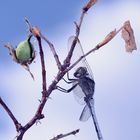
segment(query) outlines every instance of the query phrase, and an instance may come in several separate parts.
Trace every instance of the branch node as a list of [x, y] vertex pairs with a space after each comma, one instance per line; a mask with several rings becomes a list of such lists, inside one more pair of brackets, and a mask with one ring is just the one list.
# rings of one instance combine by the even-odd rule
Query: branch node
[[41, 119], [45, 118], [44, 114], [37, 114], [36, 118], [37, 116], [37, 120], [41, 120]]
[[19, 132], [23, 129], [23, 126], [19, 123], [17, 123], [16, 126], [16, 131]]

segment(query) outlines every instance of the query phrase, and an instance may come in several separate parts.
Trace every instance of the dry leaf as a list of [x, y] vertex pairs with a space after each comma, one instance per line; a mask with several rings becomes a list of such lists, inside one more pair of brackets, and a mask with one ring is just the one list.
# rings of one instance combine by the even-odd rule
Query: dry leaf
[[125, 42], [125, 46], [126, 52], [132, 52], [132, 51], [137, 49], [135, 39], [133, 30], [131, 26], [130, 21], [126, 21], [124, 24], [122, 31], [122, 38], [123, 38]]
[[88, 2], [83, 8], [84, 11], [88, 11], [90, 7], [94, 5], [97, 1], [98, 0], [89, 0]]

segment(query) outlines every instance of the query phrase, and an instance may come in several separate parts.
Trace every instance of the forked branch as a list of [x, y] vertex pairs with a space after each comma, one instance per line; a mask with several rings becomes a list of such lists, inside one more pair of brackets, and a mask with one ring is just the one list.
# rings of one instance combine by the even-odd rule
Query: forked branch
[[[55, 49], [51, 43], [41, 34], [40, 30], [36, 27], [32, 27], [32, 26], [27, 18], [25, 18], [25, 20], [29, 28], [29, 30], [36, 38], [37, 39], [40, 51], [41, 68], [42, 70], [42, 97], [40, 101], [40, 103], [35, 114], [32, 118], [23, 128], [20, 132], [19, 134], [18, 132], [17, 140], [22, 140], [24, 134], [30, 127], [36, 123], [36, 121], [44, 118], [44, 115], [42, 113], [47, 100], [50, 95], [55, 88], [57, 84], [62, 78], [66, 73], [67, 64], [66, 66], [64, 62], [64, 64], [62, 67], [58, 57], [57, 56]], [[44, 54], [41, 41], [41, 38], [45, 40], [49, 44], [49, 48], [50, 47], [55, 59], [59, 70], [57, 75], [55, 79], [52, 82], [48, 88], [48, 90], [47, 91], [46, 84], [46, 72], [45, 67]], [[84, 15], [84, 12], [82, 12], [82, 13], [79, 24], [76, 29], [77, 37], [79, 36], [80, 30]], [[74, 47], [75, 47], [77, 39], [75, 39], [75, 44], [71, 45]], [[74, 50], [71, 50], [71, 54], [72, 52]], [[69, 61], [71, 60], [68, 57]], [[68, 135], [70, 135], [69, 133]]]
[[27, 18], [28, 17], [25, 17], [25, 21], [28, 27], [28, 29], [36, 38], [40, 38], [44, 40], [48, 45], [49, 46], [52, 53], [56, 62], [58, 69], [61, 70], [62, 68], [61, 63], [55, 49], [53, 44], [44, 36], [38, 27], [33, 27]]

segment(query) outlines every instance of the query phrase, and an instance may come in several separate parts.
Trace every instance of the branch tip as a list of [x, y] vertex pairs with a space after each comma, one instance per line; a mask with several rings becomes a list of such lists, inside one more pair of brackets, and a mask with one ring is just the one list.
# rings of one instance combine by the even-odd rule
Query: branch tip
[[98, 1], [96, 0], [89, 0], [87, 4], [83, 7], [84, 12], [86, 12]]
[[49, 140], [58, 140], [65, 137], [72, 135], [77, 135], [75, 134], [79, 133], [80, 129], [77, 129], [75, 130], [65, 134], [60, 134], [55, 137]]

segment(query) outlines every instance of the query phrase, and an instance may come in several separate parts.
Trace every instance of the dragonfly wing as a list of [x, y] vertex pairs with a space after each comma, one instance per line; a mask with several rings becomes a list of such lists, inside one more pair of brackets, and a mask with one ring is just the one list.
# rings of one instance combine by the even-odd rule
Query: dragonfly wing
[[84, 109], [83, 109], [81, 114], [79, 120], [84, 122], [88, 120], [91, 115], [88, 105], [85, 105]]
[[[77, 61], [80, 57], [84, 55], [84, 52], [81, 44], [79, 39], [78, 38], [77, 43], [73, 52], [73, 54], [71, 60], [71, 64], [72, 64]], [[75, 72], [75, 70], [79, 67], [86, 67], [89, 74], [89, 78], [94, 79], [92, 71], [85, 57], [73, 68], [75, 69], [71, 70]], [[70, 50], [72, 43], [75, 38], [75, 36], [71, 36], [70, 38], [69, 36], [68, 43], [68, 50]]]
[[[80, 57], [84, 55], [83, 49], [81, 45], [79, 38], [77, 42], [77, 43], [73, 52], [73, 54], [71, 60], [71, 64], [72, 64], [77, 61]], [[87, 58], [83, 58], [69, 73], [70, 77], [73, 77], [73, 74], [77, 68], [82, 67], [86, 67], [89, 74], [89, 78], [93, 79], [93, 75], [89, 65], [86, 59]], [[80, 86], [78, 86], [73, 90], [75, 99], [79, 102], [78, 103], [82, 104], [86, 104], [85, 103], [84, 99], [85, 95], [82, 90]], [[75, 39], [75, 36], [71, 36], [68, 40], [68, 50], [70, 50], [72, 44], [74, 39]], [[74, 82], [73, 85], [75, 84]]]
[[[86, 104], [85, 103], [84, 98], [85, 98], [85, 94], [84, 93], [79, 85], [77, 85], [73, 90], [74, 94], [74, 97], [77, 102], [82, 105]], [[73, 82], [73, 84], [74, 84], [74, 83]]]
[[79, 120], [84, 122], [88, 120], [92, 114], [92, 117], [95, 113], [94, 108], [94, 100], [92, 99], [89, 101], [89, 106], [88, 104], [88, 103], [87, 103], [82, 111], [81, 115], [80, 116]]

